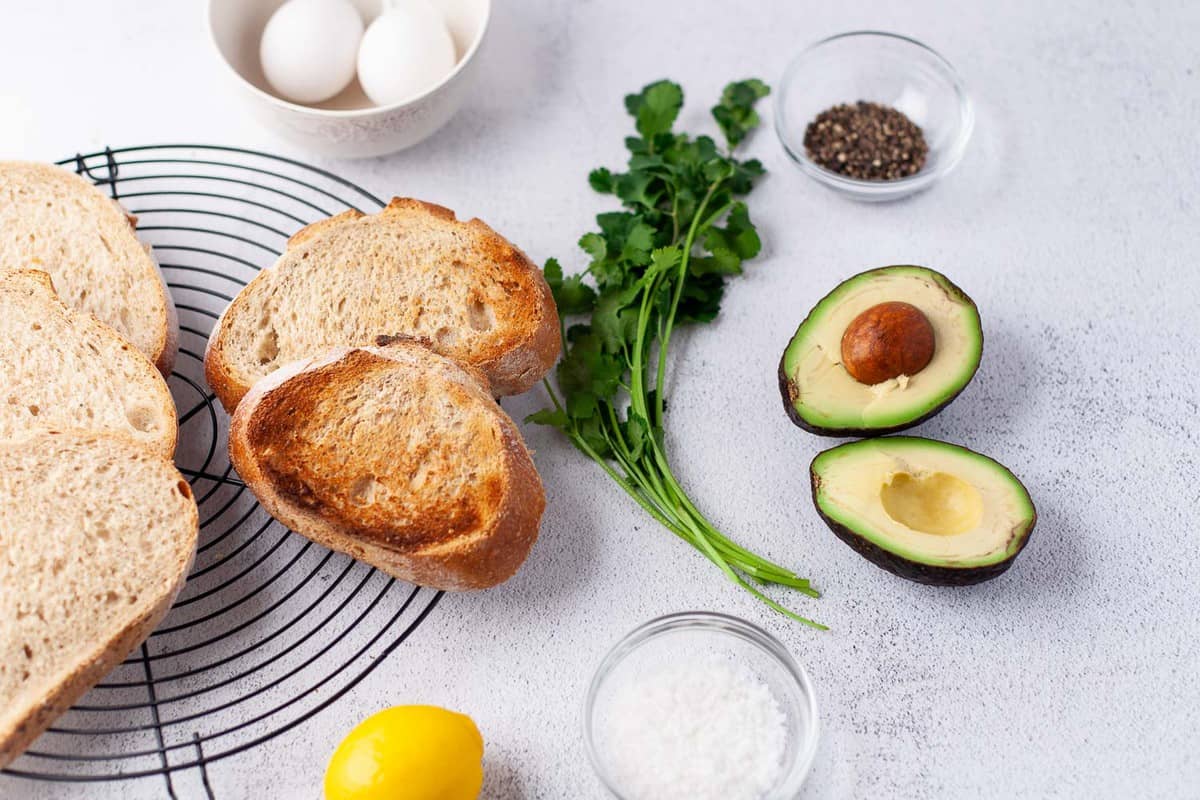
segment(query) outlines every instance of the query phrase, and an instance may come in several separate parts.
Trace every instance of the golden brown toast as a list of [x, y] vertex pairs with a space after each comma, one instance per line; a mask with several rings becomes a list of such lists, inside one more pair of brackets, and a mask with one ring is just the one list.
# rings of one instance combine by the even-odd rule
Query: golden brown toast
[[295, 531], [407, 581], [445, 590], [471, 590], [495, 586], [515, 573], [534, 543], [545, 502], [541, 482], [514, 423], [493, 399], [480, 372], [462, 367], [413, 340], [402, 338], [382, 347], [344, 348], [286, 366], [256, 384], [238, 406], [230, 428], [230, 455], [235, 468], [269, 513]]

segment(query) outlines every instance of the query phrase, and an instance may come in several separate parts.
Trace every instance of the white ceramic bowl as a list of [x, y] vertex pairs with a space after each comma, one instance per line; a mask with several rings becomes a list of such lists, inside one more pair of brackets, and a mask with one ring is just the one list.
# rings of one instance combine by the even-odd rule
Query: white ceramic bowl
[[[252, 114], [265, 126], [305, 150], [333, 157], [356, 158], [376, 156], [404, 149], [422, 141], [444, 125], [460, 108], [475, 79], [478, 66], [476, 56], [487, 30], [492, 0], [430, 0], [443, 13], [457, 50], [456, 67], [444, 80], [421, 95], [399, 104], [373, 106], [356, 80], [331, 100], [310, 106], [293, 103], [274, 94], [264, 77], [259, 58], [260, 38], [267, 21], [284, 0], [208, 0], [208, 27], [216, 53]], [[368, 25], [380, 12], [383, 0], [353, 0]]]

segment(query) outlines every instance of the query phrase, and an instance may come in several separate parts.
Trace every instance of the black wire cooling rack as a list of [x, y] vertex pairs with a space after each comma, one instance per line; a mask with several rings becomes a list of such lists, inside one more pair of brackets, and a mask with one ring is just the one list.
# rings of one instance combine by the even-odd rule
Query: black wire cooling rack
[[204, 382], [202, 357], [213, 324], [239, 289], [280, 254], [289, 235], [306, 224], [352, 207], [369, 212], [384, 206], [378, 197], [333, 174], [292, 160], [238, 148], [196, 145], [159, 145], [104, 150], [63, 160], [60, 164], [92, 179], [139, 218], [138, 235], [153, 246], [180, 314], [180, 353], [169, 383], [179, 411], [180, 432], [177, 465], [191, 483], [200, 509], [201, 529], [197, 557], [184, 590], [162, 624], [138, 650], [87, 695], [4, 772], [24, 779], [72, 782], [161, 779], [170, 798], [177, 797], [173, 776], [195, 769], [205, 792], [212, 797], [205, 765], [245, 751], [308, 720], [354, 687], [419, 626], [437, 603], [442, 593], [406, 584], [314, 544], [270, 519], [231, 469], [226, 450], [228, 418]]

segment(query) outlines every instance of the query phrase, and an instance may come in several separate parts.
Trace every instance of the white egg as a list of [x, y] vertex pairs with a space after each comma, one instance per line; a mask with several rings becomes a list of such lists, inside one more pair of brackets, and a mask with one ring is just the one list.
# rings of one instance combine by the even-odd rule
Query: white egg
[[358, 79], [367, 96], [378, 105], [390, 105], [414, 98], [440, 82], [453, 70], [456, 60], [455, 47], [442, 15], [426, 0], [398, 0], [386, 5], [383, 13], [371, 23], [362, 39], [358, 55]]
[[334, 97], [354, 79], [358, 49], [363, 33], [362, 18], [350, 0], [289, 0], [277, 9], [265, 26], [260, 45], [260, 58], [264, 74], [271, 87], [284, 98], [301, 103], [316, 103]]

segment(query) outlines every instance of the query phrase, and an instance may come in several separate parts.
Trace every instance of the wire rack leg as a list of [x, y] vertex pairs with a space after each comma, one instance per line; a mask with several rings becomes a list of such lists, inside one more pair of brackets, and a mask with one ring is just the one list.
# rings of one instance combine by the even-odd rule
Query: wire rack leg
[[155, 685], [152, 673], [147, 645], [143, 643], [140, 647], [142, 658], [142, 663], [150, 705], [150, 710], [154, 727], [154, 732], [160, 752], [160, 757], [168, 795], [173, 800], [178, 800], [174, 789], [161, 723]]

